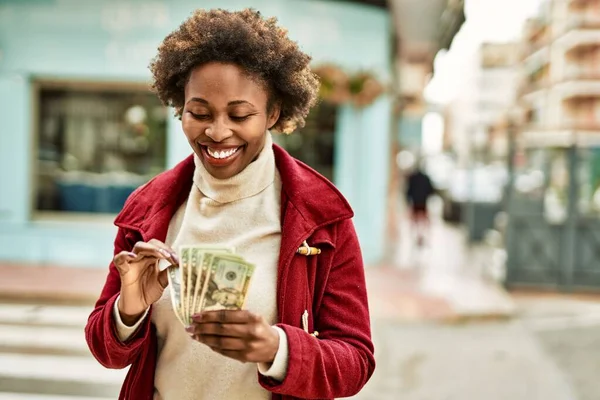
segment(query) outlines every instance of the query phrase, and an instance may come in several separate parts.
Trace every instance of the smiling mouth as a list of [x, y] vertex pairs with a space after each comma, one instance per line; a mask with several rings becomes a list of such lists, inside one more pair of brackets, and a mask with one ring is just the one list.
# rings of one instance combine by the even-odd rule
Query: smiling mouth
[[222, 165], [227, 163], [235, 157], [243, 146], [239, 146], [234, 148], [222, 149], [217, 149], [206, 146], [201, 146], [206, 157], [209, 162], [218, 165]]

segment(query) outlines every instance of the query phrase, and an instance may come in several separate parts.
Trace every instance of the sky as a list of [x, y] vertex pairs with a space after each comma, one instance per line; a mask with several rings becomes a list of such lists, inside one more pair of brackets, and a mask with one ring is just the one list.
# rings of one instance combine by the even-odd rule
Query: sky
[[499, 42], [518, 41], [521, 35], [524, 22], [528, 18], [536, 15], [542, 0], [465, 0], [465, 8], [466, 20], [461, 29], [455, 37], [449, 51], [439, 52], [435, 60], [435, 73], [425, 92], [426, 99], [432, 103], [443, 105], [447, 104], [455, 98], [463, 82], [471, 77], [464, 74], [465, 70], [473, 70], [466, 63], [473, 62], [473, 57], [482, 42]]

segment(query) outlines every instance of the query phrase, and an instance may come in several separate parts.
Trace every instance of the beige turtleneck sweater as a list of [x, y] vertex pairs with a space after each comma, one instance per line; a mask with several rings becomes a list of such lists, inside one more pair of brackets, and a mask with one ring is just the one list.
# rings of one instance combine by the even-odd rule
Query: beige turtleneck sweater
[[[237, 253], [256, 266], [252, 282], [246, 300], [246, 309], [263, 316], [270, 325], [277, 323], [276, 291], [277, 267], [281, 237], [280, 210], [281, 180], [275, 165], [271, 134], [267, 133], [265, 145], [258, 158], [237, 175], [231, 178], [222, 180], [214, 178], [205, 169], [199, 159], [195, 157], [194, 183], [187, 201], [180, 207], [171, 220], [166, 240], [166, 244], [177, 250], [181, 245], [210, 244], [233, 247]], [[152, 321], [156, 327], [158, 336], [158, 357], [155, 379], [155, 400], [229, 399], [260, 400], [270, 399], [270, 393], [259, 385], [257, 378], [257, 366], [253, 364], [244, 364], [216, 353], [190, 338], [172, 310], [169, 290], [165, 290], [161, 299], [153, 305]], [[288, 356], [287, 339], [283, 330], [276, 328], [280, 336], [280, 347], [272, 365], [258, 365], [259, 373], [282, 381], [286, 375]], [[115, 317], [119, 337], [124, 341], [135, 331], [145, 316], [134, 326], [128, 327], [120, 320], [116, 301], [115, 306]]]

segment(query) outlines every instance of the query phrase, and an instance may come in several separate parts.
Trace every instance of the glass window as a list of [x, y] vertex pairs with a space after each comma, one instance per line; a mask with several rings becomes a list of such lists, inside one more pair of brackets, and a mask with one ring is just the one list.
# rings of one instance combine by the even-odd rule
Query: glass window
[[334, 155], [334, 146], [335, 128], [337, 112], [337, 107], [328, 103], [322, 102], [311, 111], [306, 121], [305, 127], [290, 135], [280, 134], [274, 135], [274, 141], [282, 146], [294, 157], [302, 161], [312, 167], [331, 181], [333, 181]]
[[547, 166], [548, 154], [545, 149], [519, 149], [515, 154], [513, 159], [514, 171], [513, 194], [511, 197], [511, 208], [514, 213], [521, 214], [541, 214], [543, 211], [543, 205], [544, 193], [547, 182]]
[[34, 206], [36, 211], [92, 213], [118, 213], [130, 193], [153, 176], [165, 170], [167, 108], [163, 107], [155, 95], [141, 87], [129, 90], [79, 86], [50, 84], [40, 84], [37, 94], [38, 119], [37, 124], [37, 161], [35, 171], [36, 186]]
[[584, 215], [600, 217], [600, 148], [584, 148], [578, 149], [578, 155], [579, 159], [578, 166], [578, 174], [577, 178], [579, 202], [578, 201], [579, 211]]

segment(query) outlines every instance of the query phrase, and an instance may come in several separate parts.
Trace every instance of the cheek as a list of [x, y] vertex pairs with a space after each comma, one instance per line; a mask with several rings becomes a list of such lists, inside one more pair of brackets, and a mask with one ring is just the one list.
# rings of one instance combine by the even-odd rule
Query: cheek
[[205, 128], [198, 122], [189, 117], [182, 117], [182, 129], [184, 133], [188, 140], [192, 141], [201, 135]]

